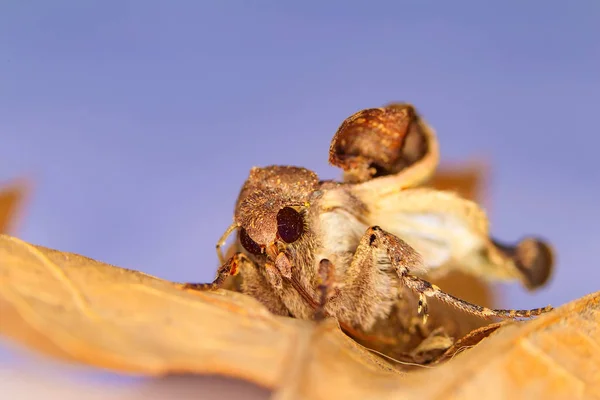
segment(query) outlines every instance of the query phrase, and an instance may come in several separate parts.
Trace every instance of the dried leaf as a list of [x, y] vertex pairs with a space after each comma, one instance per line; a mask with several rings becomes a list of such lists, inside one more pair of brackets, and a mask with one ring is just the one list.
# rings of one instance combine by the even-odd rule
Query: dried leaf
[[333, 398], [354, 399], [366, 398], [387, 399], [501, 399], [567, 399], [600, 398], [600, 291], [562, 307], [533, 321], [508, 324], [470, 350], [461, 353], [442, 365], [398, 376], [380, 371], [370, 371], [349, 359], [339, 360], [337, 344], [328, 334], [315, 335], [302, 349], [304, 356], [297, 360], [305, 369], [294, 368], [294, 377], [283, 390], [287, 398], [329, 399]]
[[225, 375], [244, 379], [272, 389], [277, 389], [279, 398], [378, 398], [434, 399], [449, 398], [475, 399], [484, 398], [589, 398], [600, 395], [600, 292], [585, 297], [531, 321], [506, 324], [474, 347], [437, 366], [409, 373], [401, 373], [390, 363], [364, 349], [342, 333], [331, 319], [318, 325], [313, 322], [274, 316], [255, 300], [247, 296], [224, 290], [212, 292], [190, 292], [181, 290], [179, 285], [137, 272], [112, 266], [78, 255], [31, 245], [8, 235], [0, 235], [0, 333], [27, 347], [60, 358], [124, 372], [153, 375], [184, 372]]
[[[406, 393], [409, 398], [434, 398], [490, 399], [494, 398], [529, 399], [535, 398], [552, 399], [563, 399], [600, 398], [600, 292], [596, 292], [559, 308], [552, 312], [532, 321], [508, 324], [475, 347], [459, 355], [439, 368], [430, 370], [425, 374], [415, 374], [405, 382], [411, 389]], [[435, 385], [427, 384], [436, 381]]]
[[513, 323], [513, 321], [501, 321], [503, 322], [494, 323], [476, 328], [455, 342], [445, 351], [443, 355], [434, 361], [435, 365], [452, 358], [459, 353], [476, 345], [484, 339], [486, 338], [502, 326]]
[[[0, 310], [2, 317], [0, 332], [28, 346], [53, 356], [124, 372], [158, 375], [179, 372], [220, 373], [249, 380], [270, 387], [276, 383], [284, 362], [284, 355], [289, 352], [303, 325], [301, 321], [275, 318], [254, 298], [228, 291], [190, 293], [179, 289], [176, 284], [137, 272], [114, 267], [82, 256], [30, 245], [13, 237], [2, 235], [0, 239]], [[259, 372], [255, 367], [258, 362], [262, 366]]]

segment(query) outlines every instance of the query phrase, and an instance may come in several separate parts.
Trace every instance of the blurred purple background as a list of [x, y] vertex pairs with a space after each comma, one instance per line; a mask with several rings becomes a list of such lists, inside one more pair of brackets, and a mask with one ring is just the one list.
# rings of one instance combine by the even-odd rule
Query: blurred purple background
[[[531, 1], [527, 2], [359, 1], [298, 2], [266, 1], [28, 1], [6, 0], [0, 6], [0, 182], [25, 175], [36, 184], [17, 236], [30, 242], [72, 252], [176, 281], [208, 281], [216, 269], [215, 242], [231, 221], [234, 200], [251, 166], [276, 163], [307, 166], [326, 178], [340, 177], [339, 171], [327, 165], [327, 152], [331, 137], [343, 119], [360, 109], [403, 100], [413, 102], [438, 133], [444, 162], [487, 156], [493, 172], [490, 190], [492, 231], [501, 240], [515, 240], [527, 233], [542, 234], [555, 244], [558, 255], [557, 271], [550, 286], [532, 295], [517, 285], [503, 287], [506, 306], [523, 308], [560, 304], [600, 289], [600, 269], [594, 259], [600, 238], [598, 208], [600, 191], [595, 146], [599, 144], [596, 122], [600, 99], [600, 1]], [[0, 365], [7, 368], [23, 358], [5, 346], [0, 351]]]

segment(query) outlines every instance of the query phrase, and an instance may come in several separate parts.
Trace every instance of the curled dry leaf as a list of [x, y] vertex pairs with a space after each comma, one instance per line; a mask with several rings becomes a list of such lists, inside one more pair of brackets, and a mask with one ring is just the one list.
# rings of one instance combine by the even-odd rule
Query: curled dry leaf
[[20, 344], [55, 357], [128, 373], [159, 375], [178, 373], [220, 374], [244, 379], [277, 391], [279, 398], [349, 399], [360, 398], [386, 398], [425, 399], [456, 398], [468, 399], [495, 398], [529, 399], [588, 398], [600, 395], [600, 291], [530, 321], [509, 323], [504, 326], [487, 328], [457, 343], [469, 346], [486, 336], [492, 328], [499, 329], [467, 352], [455, 348], [446, 361], [436, 366], [407, 373], [399, 372], [394, 363], [374, 355], [343, 334], [333, 320], [326, 320], [322, 324], [273, 315], [251, 297], [225, 290], [210, 292], [192, 292], [181, 290], [180, 285], [137, 272], [112, 266], [81, 256], [29, 244], [10, 236], [0, 234], [0, 332]]

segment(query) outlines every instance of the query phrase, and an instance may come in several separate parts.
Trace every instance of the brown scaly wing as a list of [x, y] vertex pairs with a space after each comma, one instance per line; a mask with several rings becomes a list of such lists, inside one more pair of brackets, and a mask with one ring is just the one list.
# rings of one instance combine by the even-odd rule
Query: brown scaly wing
[[329, 152], [329, 163], [344, 170], [344, 181], [349, 182], [361, 182], [373, 190], [379, 192], [391, 189], [396, 190], [417, 186], [431, 178], [439, 162], [439, 147], [435, 132], [409, 103], [393, 103], [381, 108], [373, 108], [361, 110], [344, 120], [332, 139]]

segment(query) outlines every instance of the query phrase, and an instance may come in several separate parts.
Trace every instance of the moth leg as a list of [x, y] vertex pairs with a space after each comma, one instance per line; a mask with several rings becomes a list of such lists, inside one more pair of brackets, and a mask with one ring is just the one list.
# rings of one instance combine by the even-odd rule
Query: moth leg
[[252, 261], [244, 253], [237, 252], [225, 262], [222, 266], [218, 268], [215, 279], [210, 283], [186, 283], [182, 285], [182, 289], [206, 291], [204, 290], [215, 290], [224, 287], [226, 282], [229, 277], [239, 276], [241, 280], [239, 289], [233, 291], [239, 291], [256, 299], [269, 309], [273, 314], [287, 316], [291, 314], [279, 297], [277, 297], [263, 275], [259, 270], [259, 266]]
[[319, 286], [318, 284], [319, 302], [315, 310], [314, 319], [318, 321], [323, 320], [327, 314], [325, 310], [325, 307], [334, 282], [334, 272], [335, 270], [333, 264], [327, 259], [322, 259], [319, 264]]
[[255, 265], [247, 256], [240, 252], [236, 253], [218, 268], [215, 279], [209, 283], [185, 283], [182, 287], [183, 289], [204, 290], [215, 290], [222, 287], [228, 277], [235, 276], [240, 272], [241, 266], [248, 265], [255, 268]]
[[372, 226], [369, 230], [371, 237], [371, 244], [376, 246], [380, 245], [384, 247], [390, 259], [392, 265], [401, 281], [405, 286], [414, 291], [419, 295], [419, 307], [425, 321], [427, 317], [427, 298], [430, 297], [436, 298], [460, 310], [485, 318], [496, 317], [505, 319], [528, 318], [553, 310], [551, 306], [540, 308], [525, 310], [495, 309], [491, 309], [473, 304], [451, 295], [445, 292], [435, 285], [410, 273], [410, 269], [412, 266], [408, 261], [414, 261], [414, 255], [411, 255], [411, 251], [414, 252], [406, 243], [397, 237], [383, 230], [377, 226]]

